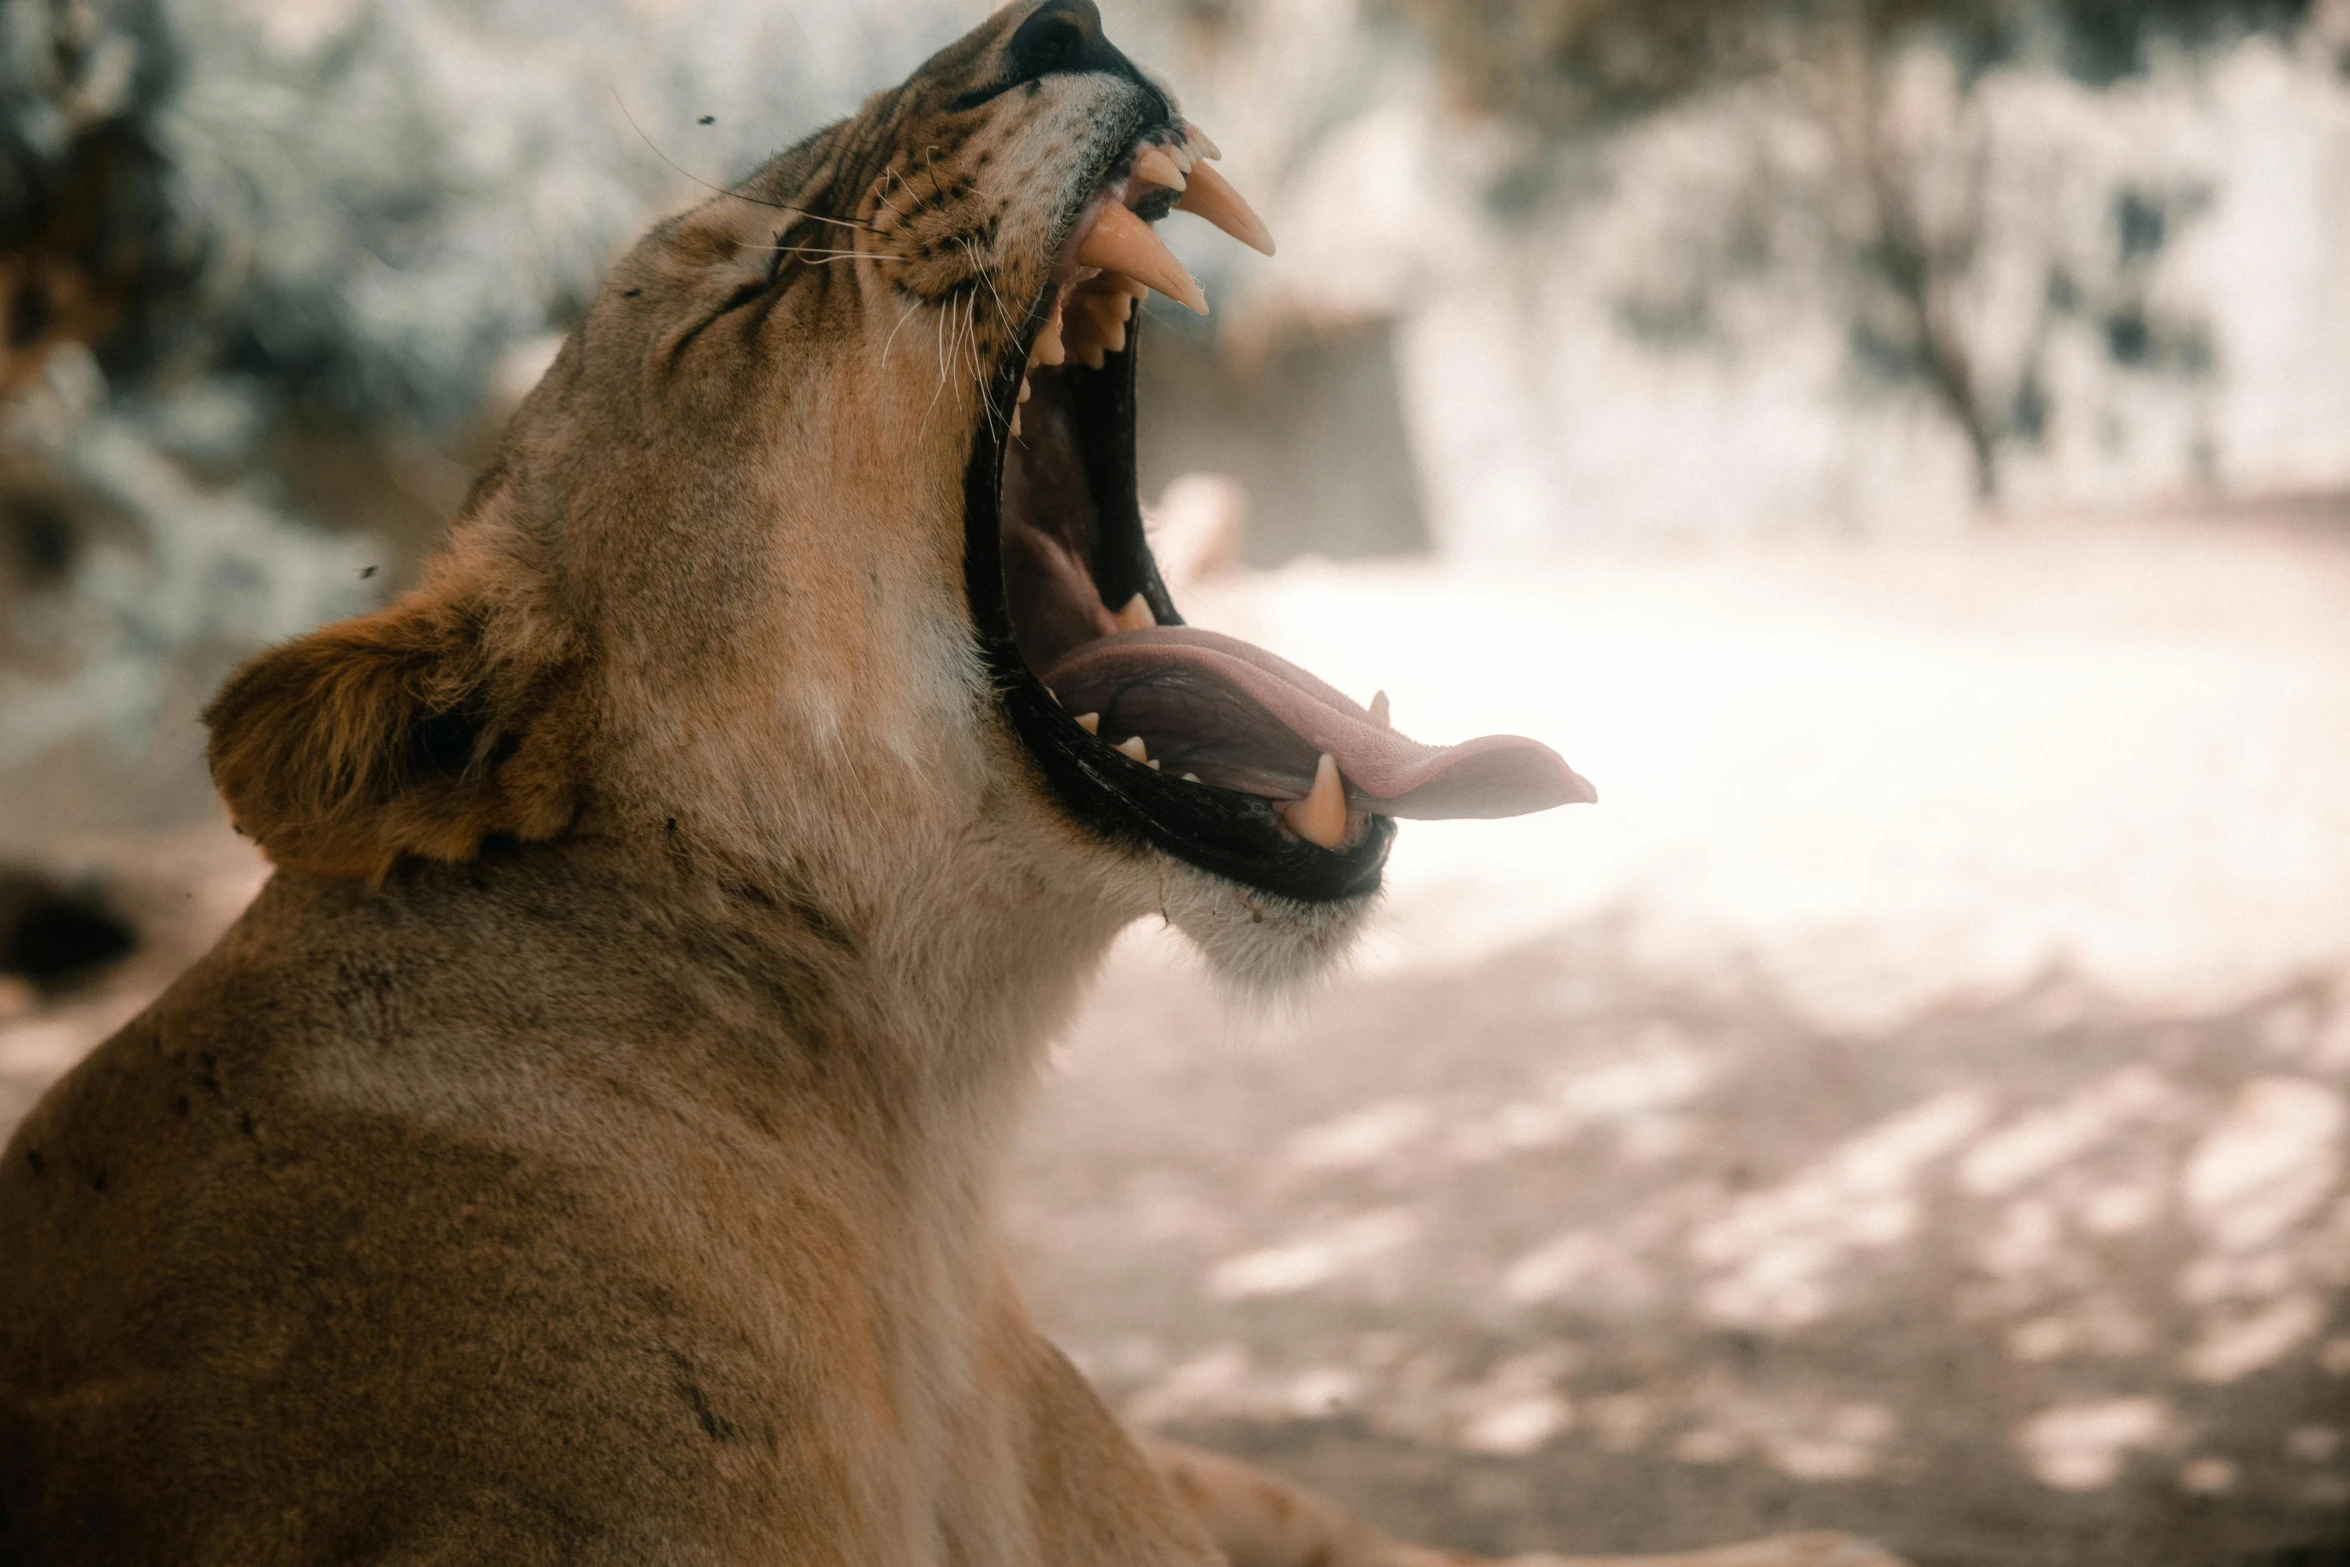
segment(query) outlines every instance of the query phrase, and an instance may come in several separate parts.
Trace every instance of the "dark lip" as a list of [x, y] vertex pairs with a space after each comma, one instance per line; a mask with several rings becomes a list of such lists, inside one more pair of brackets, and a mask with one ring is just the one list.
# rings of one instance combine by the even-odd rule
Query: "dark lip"
[[[1022, 339], [997, 369], [974, 441], [965, 481], [965, 587], [980, 647], [1004, 710], [1058, 802], [1072, 817], [1117, 840], [1149, 845], [1246, 887], [1306, 903], [1356, 899], [1377, 891], [1396, 827], [1391, 819], [1373, 815], [1359, 843], [1338, 852], [1321, 849], [1291, 835], [1268, 800], [1186, 783], [1133, 761], [1078, 726], [1057, 704], [1017, 650], [1003, 584], [1000, 530], [1006, 434], [1033, 339], [1050, 309], [1050, 285], [1032, 306]], [[1094, 371], [1072, 360], [1061, 373], [1075, 377], [1089, 481], [1098, 511], [1101, 543], [1090, 566], [1103, 603], [1116, 605], [1140, 592], [1163, 626], [1183, 623], [1145, 541], [1137, 492], [1135, 452], [1135, 371], [1144, 313], [1136, 311], [1127, 346]], [[1127, 154], [1125, 150], [1099, 174], [1105, 180]]]

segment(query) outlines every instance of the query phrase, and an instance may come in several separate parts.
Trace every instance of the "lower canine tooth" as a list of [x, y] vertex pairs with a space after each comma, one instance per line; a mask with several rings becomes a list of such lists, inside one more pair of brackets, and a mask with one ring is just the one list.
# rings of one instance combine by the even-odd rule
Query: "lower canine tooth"
[[1117, 743], [1113, 748], [1137, 762], [1145, 762], [1149, 760], [1144, 739], [1137, 735]]
[[1099, 713], [1086, 713], [1075, 717], [1074, 721], [1082, 730], [1090, 735], [1097, 734], [1099, 725]]
[[1280, 807], [1289, 828], [1301, 838], [1330, 850], [1337, 850], [1345, 841], [1347, 814], [1343, 788], [1335, 761], [1327, 752], [1319, 756], [1313, 788], [1305, 798]]
[[1154, 628], [1158, 624], [1153, 611], [1143, 595], [1138, 592], [1116, 613], [1116, 622], [1122, 630], [1137, 630]]

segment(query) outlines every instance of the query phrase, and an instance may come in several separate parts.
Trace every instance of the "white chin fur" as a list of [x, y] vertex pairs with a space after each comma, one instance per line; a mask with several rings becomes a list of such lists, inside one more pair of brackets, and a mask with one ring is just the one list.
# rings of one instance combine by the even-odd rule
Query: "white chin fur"
[[1163, 890], [1163, 914], [1194, 943], [1218, 980], [1242, 995], [1266, 1000], [1327, 974], [1352, 946], [1376, 901], [1377, 893], [1337, 902], [1300, 902], [1244, 887], [1176, 861], [1168, 867]]

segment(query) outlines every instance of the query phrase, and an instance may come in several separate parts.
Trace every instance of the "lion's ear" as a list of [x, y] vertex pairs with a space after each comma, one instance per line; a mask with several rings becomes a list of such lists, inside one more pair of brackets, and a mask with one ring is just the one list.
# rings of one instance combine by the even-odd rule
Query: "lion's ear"
[[254, 658], [231, 678], [206, 711], [211, 771], [236, 823], [279, 865], [331, 876], [381, 878], [402, 854], [455, 862], [472, 857], [493, 833], [525, 839], [549, 838], [567, 827], [575, 811], [574, 746], [556, 709], [561, 681], [545, 660], [492, 655], [479, 606], [427, 587], [378, 613], [326, 627]]

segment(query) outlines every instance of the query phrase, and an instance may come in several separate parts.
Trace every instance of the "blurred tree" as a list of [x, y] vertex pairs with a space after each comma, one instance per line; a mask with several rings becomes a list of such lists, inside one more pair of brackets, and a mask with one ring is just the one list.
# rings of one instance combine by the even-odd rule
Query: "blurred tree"
[[[1496, 188], [1503, 206], [1527, 204], [1561, 143], [1607, 135], [1637, 119], [1710, 91], [1746, 84], [1776, 89], [1826, 132], [1833, 155], [1827, 222], [1849, 280], [1850, 335], [1855, 363], [1868, 375], [1920, 386], [1965, 438], [1981, 500], [1998, 499], [2002, 449], [2039, 440], [2047, 410], [2038, 357], [2054, 317], [2093, 310], [2101, 316], [2108, 355], [2119, 365], [2195, 374], [2208, 367], [2209, 349], [2195, 323], [2165, 320], [2146, 303], [2147, 258], [2199, 201], [2196, 192], [2122, 192], [2114, 202], [2111, 264], [2093, 281], [2055, 245], [2044, 247], [2040, 313], [2021, 352], [1990, 352], [1966, 297], [1982, 262], [1994, 158], [1985, 87], [2005, 68], [2036, 68], [2101, 88], [2146, 71], [2165, 53], [2195, 55], [2255, 32], [2295, 35], [2339, 8], [2304, 0], [1396, 0], [1431, 32], [1450, 89], [1465, 107], [1520, 129], [1526, 151]], [[1942, 62], [1942, 91], [1920, 93], [1910, 67], [1923, 55]]]
[[1430, 30], [1451, 83], [1464, 102], [1555, 135], [1580, 134], [1611, 119], [1647, 113], [1706, 87], [1852, 48], [1880, 60], [1923, 38], [1946, 50], [1971, 77], [2019, 59], [2055, 63], [2079, 79], [2102, 85], [2143, 70], [2163, 43], [2198, 49], [2252, 30], [2296, 30], [2313, 12], [2312, 0], [1395, 0]]
[[99, 727], [135, 749], [153, 736], [168, 697], [207, 686], [231, 658], [372, 601], [461, 497], [468, 447], [591, 295], [613, 252], [663, 200], [690, 200], [860, 96], [881, 74], [964, 26], [951, 0], [710, 0], [658, 8], [611, 0], [324, 0], [298, 5], [187, 0], [0, 0], [0, 769]]
[[136, 0], [111, 12], [65, 0], [35, 0], [10, 8], [0, 32], [0, 323], [0, 399], [21, 390], [60, 341], [105, 344], [113, 354], [135, 358], [151, 351], [157, 313], [186, 293], [201, 260], [200, 240], [168, 197], [166, 159], [153, 134], [153, 113], [174, 89], [173, 57], [152, 0]]

